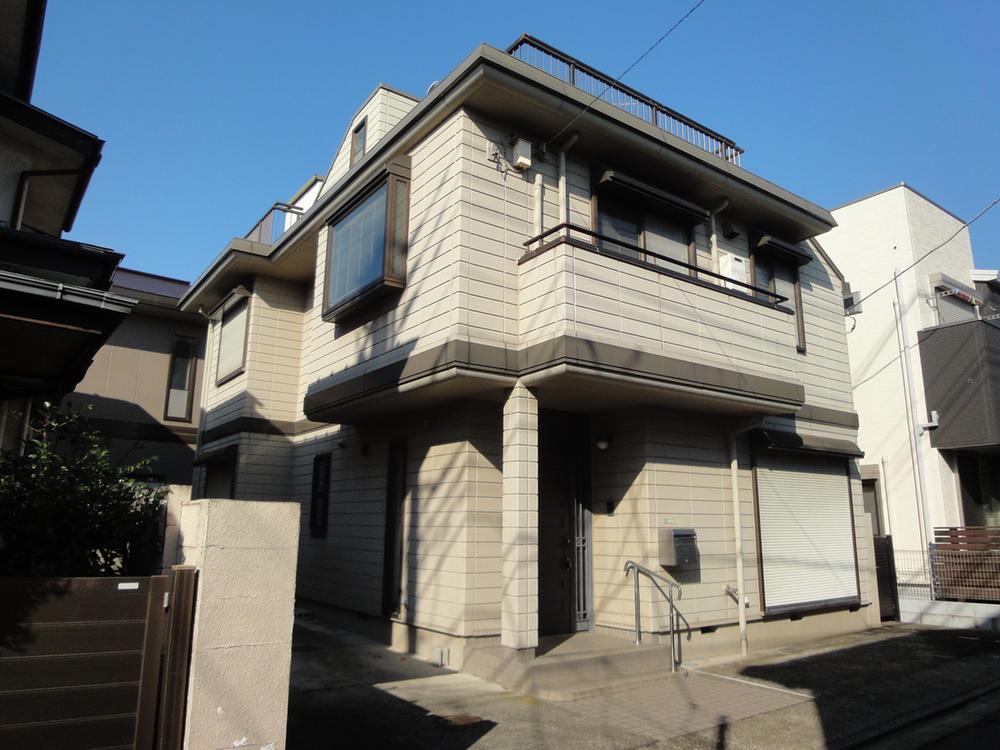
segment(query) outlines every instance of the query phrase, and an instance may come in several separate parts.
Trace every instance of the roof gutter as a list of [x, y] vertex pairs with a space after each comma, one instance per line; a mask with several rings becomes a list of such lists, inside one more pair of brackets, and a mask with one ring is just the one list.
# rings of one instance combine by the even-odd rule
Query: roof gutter
[[16, 89], [16, 95], [25, 101], [30, 101], [32, 94], [42, 36], [46, 6], [46, 0], [28, 0], [25, 9], [26, 17], [22, 36], [21, 53], [18, 71], [18, 79]]

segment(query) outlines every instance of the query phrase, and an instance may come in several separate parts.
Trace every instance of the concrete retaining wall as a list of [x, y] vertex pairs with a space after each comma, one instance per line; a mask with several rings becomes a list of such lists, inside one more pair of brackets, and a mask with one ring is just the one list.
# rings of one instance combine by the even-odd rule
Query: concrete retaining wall
[[1000, 631], [1000, 604], [991, 604], [959, 602], [900, 599], [900, 622], [944, 627]]

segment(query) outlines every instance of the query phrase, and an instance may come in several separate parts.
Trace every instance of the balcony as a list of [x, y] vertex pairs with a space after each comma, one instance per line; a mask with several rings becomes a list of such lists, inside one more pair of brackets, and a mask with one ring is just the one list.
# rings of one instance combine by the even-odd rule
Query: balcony
[[918, 339], [927, 411], [938, 411], [939, 426], [930, 431], [931, 446], [941, 449], [992, 448], [1000, 447], [1000, 328], [995, 321], [971, 320], [958, 323], [933, 327], [919, 332]]
[[575, 369], [577, 382], [566, 382], [566, 394], [587, 392], [583, 380], [591, 380], [591, 388], [609, 390], [607, 376], [623, 376], [673, 393], [673, 402], [691, 407], [787, 414], [802, 404], [802, 386], [798, 383], [794, 316], [779, 295], [598, 234], [580, 226], [560, 225], [525, 243], [530, 248], [519, 261], [518, 330], [522, 352], [553, 348], [553, 357]]
[[304, 211], [300, 208], [281, 203], [275, 203], [273, 207], [269, 210], [245, 236], [247, 240], [264, 244], [271, 245], [289, 228], [294, 224], [297, 219]]
[[739, 166], [744, 150], [724, 136], [623, 84], [570, 56], [529, 35], [523, 35], [506, 50], [512, 56], [586, 92], [591, 95], [732, 164]]

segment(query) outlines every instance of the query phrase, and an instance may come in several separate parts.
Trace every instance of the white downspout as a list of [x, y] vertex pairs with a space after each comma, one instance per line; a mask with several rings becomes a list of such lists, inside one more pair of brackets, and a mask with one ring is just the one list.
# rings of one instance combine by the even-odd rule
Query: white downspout
[[579, 135], [574, 133], [561, 148], [558, 154], [558, 163], [559, 213], [559, 224], [565, 224], [569, 222], [569, 200], [567, 184], [566, 152], [577, 142]]
[[543, 231], [543, 186], [542, 175], [540, 171], [536, 170], [534, 176], [534, 193], [533, 198], [534, 202], [533, 221], [533, 236], [538, 237]]
[[923, 457], [920, 447], [921, 430], [918, 424], [913, 380], [910, 365], [908, 338], [905, 323], [903, 319], [898, 268], [894, 272], [894, 283], [896, 299], [893, 304], [897, 328], [897, 338], [904, 377], [904, 393], [909, 440], [916, 482], [917, 498], [919, 510], [919, 519], [922, 523], [922, 534], [924, 567], [927, 572], [927, 555], [933, 532], [927, 502], [927, 495]]
[[725, 199], [715, 208], [709, 211], [709, 239], [710, 251], [712, 259], [712, 271], [720, 273], [716, 220], [717, 215], [728, 208], [728, 199]]
[[748, 651], [747, 620], [746, 616], [744, 563], [739, 495], [738, 460], [736, 433], [731, 433], [730, 438], [730, 465], [734, 522], [734, 537], [736, 561], [737, 585], [737, 601], [740, 642], [742, 655], [747, 657]]
[[733, 430], [729, 433], [730, 455], [731, 489], [734, 525], [734, 541], [736, 561], [738, 617], [741, 651], [745, 657], [748, 653], [748, 638], [747, 625], [744, 562], [742, 530], [739, 491], [738, 456], [737, 436], [763, 424], [763, 420], [756, 419]]

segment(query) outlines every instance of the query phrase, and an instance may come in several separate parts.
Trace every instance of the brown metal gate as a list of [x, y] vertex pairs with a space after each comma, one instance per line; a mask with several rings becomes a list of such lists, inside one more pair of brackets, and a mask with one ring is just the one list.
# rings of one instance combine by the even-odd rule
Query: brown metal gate
[[873, 536], [879, 602], [882, 620], [897, 620], [899, 616], [899, 598], [892, 540], [891, 536]]
[[175, 567], [169, 575], [134, 578], [0, 578], [0, 748], [7, 750], [164, 749], [181, 747], [196, 575], [192, 567]]

